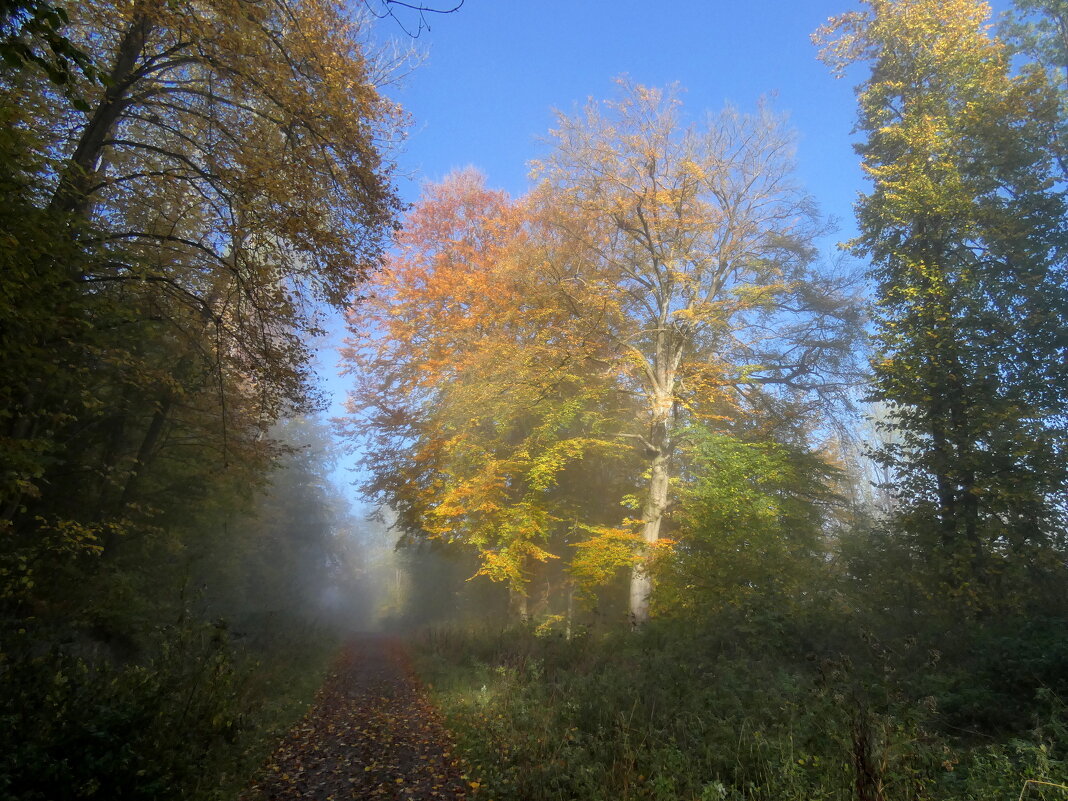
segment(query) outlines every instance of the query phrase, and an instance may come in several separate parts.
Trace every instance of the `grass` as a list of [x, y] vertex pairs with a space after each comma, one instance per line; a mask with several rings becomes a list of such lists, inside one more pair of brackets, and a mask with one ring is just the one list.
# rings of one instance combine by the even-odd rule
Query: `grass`
[[1030, 799], [1068, 799], [1061, 787], [1068, 777], [1068, 730], [1064, 704], [1054, 692], [1028, 689], [1030, 723], [1022, 730], [960, 729], [960, 718], [942, 713], [966, 687], [970, 703], [995, 691], [981, 683], [971, 687], [955, 665], [910, 666], [913, 655], [892, 648], [860, 635], [827, 645], [797, 630], [734, 637], [729, 621], [707, 621], [705, 625], [658, 623], [639, 633], [588, 634], [570, 639], [525, 628], [475, 632], [442, 629], [426, 633], [417, 645], [419, 667], [446, 718], [480, 797], [492, 799], [622, 801], [630, 799], [717, 801], [819, 801], [823, 799], [985, 801], [1017, 799], [1023, 788]]

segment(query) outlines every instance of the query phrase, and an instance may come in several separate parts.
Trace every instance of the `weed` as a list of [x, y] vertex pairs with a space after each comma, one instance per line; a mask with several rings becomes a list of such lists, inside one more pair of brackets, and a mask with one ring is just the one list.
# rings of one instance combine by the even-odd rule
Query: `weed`
[[778, 625], [775, 638], [735, 640], [722, 629], [687, 627], [665, 621], [636, 634], [591, 634], [571, 640], [526, 628], [494, 632], [436, 631], [418, 644], [420, 666], [457, 739], [469, 775], [488, 799], [535, 801], [611, 801], [689, 799], [693, 801], [973, 801], [1016, 798], [1025, 780], [1030, 793], [1049, 792], [1068, 775], [1062, 743], [1068, 742], [1063, 704], [1048, 690], [1032, 699], [1031, 709], [1046, 709], [1042, 724], [997, 740], [977, 740], [948, 728], [931, 688], [941, 686], [951, 695], [961, 684], [955, 670], [943, 662], [938, 677], [911, 670], [912, 659], [925, 651], [918, 642], [886, 643], [859, 632], [850, 642], [841, 637], [834, 650], [806, 651], [814, 639], [796, 626]]

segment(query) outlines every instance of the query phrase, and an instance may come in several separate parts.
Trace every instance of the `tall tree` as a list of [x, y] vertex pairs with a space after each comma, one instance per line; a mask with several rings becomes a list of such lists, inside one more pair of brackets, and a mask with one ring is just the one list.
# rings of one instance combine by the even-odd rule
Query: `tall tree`
[[581, 338], [558, 323], [563, 312], [549, 302], [539, 286], [526, 206], [486, 187], [482, 176], [468, 169], [427, 188], [398, 236], [398, 251], [366, 289], [367, 298], [349, 312], [350, 341], [342, 353], [359, 384], [349, 400], [350, 432], [364, 440], [370, 479], [365, 489], [372, 499], [393, 509], [403, 533], [474, 547], [482, 559], [479, 573], [510, 585], [517, 613], [525, 616], [527, 584], [538, 564], [562, 555], [557, 545], [563, 528], [596, 529], [589, 512], [558, 480], [563, 471], [594, 454], [618, 453], [618, 443], [604, 436], [606, 392]]
[[[63, 35], [94, 58], [106, 80], [62, 91], [22, 70], [5, 74], [0, 84], [3, 106], [20, 109], [16, 122], [39, 151], [33, 179], [37, 204], [68, 223], [68, 236], [93, 258], [53, 260], [56, 280], [81, 297], [89, 330], [124, 330], [108, 344], [96, 342], [85, 366], [110, 383], [90, 424], [72, 404], [50, 411], [46, 375], [27, 371], [7, 412], [14, 444], [32, 450], [34, 421], [43, 415], [76, 417], [79, 433], [88, 428], [118, 443], [117, 429], [141, 429], [122, 461], [110, 461], [104, 469], [139, 472], [157, 447], [181, 396], [213, 392], [225, 409], [241, 409], [250, 424], [263, 430], [280, 414], [308, 401], [306, 337], [318, 330], [317, 304], [345, 305], [360, 280], [375, 267], [398, 206], [383, 147], [398, 136], [402, 119], [396, 106], [378, 93], [376, 68], [366, 52], [366, 28], [334, 0], [257, 3], [240, 0], [177, 2], [139, 1], [77, 5]], [[122, 415], [132, 392], [150, 412]], [[106, 300], [125, 312], [103, 319], [98, 307]], [[83, 343], [68, 343], [63, 370]], [[32, 340], [54, 340], [46, 325]], [[33, 486], [40, 477], [25, 474], [20, 483]], [[86, 101], [74, 106], [72, 92]]]
[[551, 154], [535, 167], [541, 223], [550, 241], [546, 269], [562, 308], [569, 310], [568, 325], [597, 339], [618, 388], [636, 399], [638, 410], [621, 433], [639, 443], [647, 469], [639, 550], [631, 579], [630, 610], [636, 625], [648, 618], [652, 581], [647, 564], [669, 505], [677, 429], [692, 416], [716, 416], [752, 403], [767, 403], [776, 393], [825, 398], [841, 387], [859, 314], [850, 296], [837, 281], [814, 270], [814, 238], [824, 229], [813, 201], [793, 180], [792, 139], [783, 121], [763, 105], [752, 115], [729, 108], [700, 126], [684, 123], [676, 90], [663, 91], [622, 82], [619, 101], [590, 104], [577, 116], [560, 116]]
[[257, 3], [246, 0], [193, 0], [177, 3], [137, 0], [83, 6], [74, 17], [71, 36], [93, 46], [108, 78], [76, 125], [51, 130], [50, 147], [62, 155], [50, 201], [51, 208], [87, 216], [97, 229], [108, 259], [77, 279], [90, 285], [149, 284], [154, 295], [193, 309], [220, 340], [217, 354], [255, 382], [268, 415], [300, 397], [306, 331], [315, 329], [314, 302], [344, 305], [357, 282], [374, 267], [399, 206], [380, 147], [398, 135], [399, 111], [377, 91], [364, 28], [335, 0]]
[[1060, 115], [1055, 156], [1061, 179], [1068, 178], [1068, 4], [1062, 0], [1014, 0], [1012, 7], [1002, 19], [999, 30], [1012, 54], [1021, 56], [1029, 62], [1029, 69], [1037, 65], [1046, 70], [1051, 86], [1055, 88], [1060, 100]]
[[[354, 313], [352, 330], [368, 332], [348, 353], [365, 379], [351, 410], [372, 413], [365, 423], [387, 433], [371, 451], [372, 484], [414, 530], [459, 538], [482, 547], [488, 567], [520, 585], [524, 558], [540, 559], [553, 527], [568, 522], [575, 533], [572, 573], [584, 578], [605, 577], [620, 567], [633, 566], [630, 608], [636, 625], [649, 617], [650, 567], [670, 498], [677, 429], [695, 418], [727, 417], [745, 408], [827, 399], [844, 387], [858, 308], [837, 280], [814, 273], [812, 239], [822, 228], [812, 200], [792, 183], [789, 133], [766, 108], [751, 116], [729, 109], [702, 129], [684, 126], [674, 94], [625, 84], [620, 102], [590, 106], [580, 118], [562, 118], [555, 151], [535, 169], [541, 182], [528, 201], [514, 205], [462, 174], [431, 190], [410, 218], [377, 296]], [[629, 522], [618, 505], [611, 514], [588, 499], [568, 498], [557, 477], [566, 474], [573, 495], [592, 484], [575, 468], [593, 457], [630, 463], [631, 476], [615, 500], [641, 509], [641, 520]]]
[[860, 233], [854, 248], [871, 259], [877, 286], [875, 307], [878, 353], [874, 361], [873, 399], [884, 402], [899, 437], [878, 455], [899, 476], [899, 503], [913, 532], [932, 534], [923, 544], [952, 590], [971, 594], [979, 577], [990, 579], [1063, 535], [1068, 374], [1065, 369], [1068, 298], [1064, 258], [1064, 199], [1054, 186], [1053, 159], [1058, 104], [1041, 70], [1011, 76], [1004, 46], [988, 34], [989, 7], [978, 0], [870, 0], [867, 10], [837, 17], [818, 33], [825, 59], [839, 71], [856, 62], [870, 64], [871, 76], [858, 87], [860, 131], [866, 136], [858, 147], [873, 188], [857, 204]]
[[[63, 561], [73, 553], [115, 555], [135, 536], [155, 536], [170, 512], [207, 494], [204, 487], [229, 472], [242, 481], [262, 470], [272, 453], [266, 433], [277, 417], [316, 402], [308, 382], [308, 336], [318, 330], [322, 304], [343, 306], [378, 261], [398, 208], [387, 150], [400, 133], [404, 115], [384, 96], [364, 21], [333, 0], [119, 1], [67, 5], [54, 30], [98, 67], [89, 77], [67, 63], [63, 86], [23, 62], [0, 70], [0, 112], [6, 127], [4, 154], [17, 150], [0, 179], [9, 191], [0, 221], [5, 237], [0, 315], [4, 387], [0, 393], [1, 527], [9, 536], [2, 553], [6, 575], [44, 594], [22, 565]], [[52, 26], [52, 4], [20, 3]]]

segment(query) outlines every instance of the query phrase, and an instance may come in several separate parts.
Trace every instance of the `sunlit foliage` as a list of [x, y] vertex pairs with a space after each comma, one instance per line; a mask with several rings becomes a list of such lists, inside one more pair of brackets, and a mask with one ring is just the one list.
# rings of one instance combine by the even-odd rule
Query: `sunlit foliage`
[[839, 70], [854, 62], [870, 63], [871, 73], [858, 90], [863, 141], [858, 148], [872, 186], [857, 206], [860, 232], [854, 249], [871, 259], [876, 282], [877, 347], [872, 398], [888, 404], [890, 425], [899, 439], [877, 455], [895, 472], [903, 526], [916, 537], [947, 588], [977, 606], [998, 602], [1011, 587], [1025, 588], [1027, 570], [1041, 570], [1052, 556], [1046, 549], [1063, 541], [1068, 374], [1064, 369], [1068, 298], [1064, 256], [1065, 206], [1053, 173], [1058, 105], [1042, 70], [1012, 76], [1004, 46], [987, 32], [988, 6], [972, 0], [949, 2], [868, 2], [868, 10], [840, 16], [822, 31], [825, 58]]
[[364, 437], [372, 479], [368, 494], [397, 511], [402, 529], [410, 534], [474, 546], [483, 559], [478, 573], [509, 584], [522, 596], [535, 564], [560, 557], [548, 544], [566, 528], [593, 524], [577, 488], [562, 484], [561, 476], [580, 461], [615, 455], [622, 447], [606, 435], [612, 425], [605, 405], [610, 403], [600, 368], [580, 333], [560, 324], [566, 314], [546, 301], [524, 206], [486, 188], [480, 175], [467, 170], [428, 188], [398, 238], [400, 250], [367, 288], [367, 298], [350, 313], [351, 343], [344, 351], [360, 384], [350, 401], [351, 429]]
[[[752, 115], [729, 109], [702, 127], [686, 125], [674, 93], [623, 84], [618, 101], [591, 105], [578, 117], [561, 116], [552, 152], [534, 170], [540, 182], [527, 200], [513, 201], [485, 189], [477, 177], [465, 172], [429, 189], [398, 238], [399, 250], [368, 301], [354, 310], [349, 326], [358, 336], [347, 352], [361, 383], [349, 408], [370, 443], [371, 492], [397, 508], [407, 531], [476, 546], [484, 556], [483, 574], [521, 589], [530, 564], [565, 555], [546, 546], [555, 533], [569, 531], [572, 575], [588, 588], [632, 567], [631, 616], [637, 624], [648, 616], [651, 579], [645, 563], [655, 553], [678, 464], [676, 430], [694, 420], [716, 421], [772, 409], [784, 401], [824, 411], [850, 381], [850, 348], [860, 316], [846, 283], [815, 271], [812, 239], [822, 228], [813, 203], [793, 182], [789, 132], [764, 106]], [[614, 507], [582, 497], [582, 487], [597, 486], [590, 473], [620, 471]]]

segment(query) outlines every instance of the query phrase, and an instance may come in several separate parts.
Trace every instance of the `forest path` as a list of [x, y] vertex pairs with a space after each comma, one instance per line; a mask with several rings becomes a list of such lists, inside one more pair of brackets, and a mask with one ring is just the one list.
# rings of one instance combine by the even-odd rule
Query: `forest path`
[[412, 669], [403, 644], [396, 637], [363, 635], [348, 641], [306, 716], [292, 729], [268, 761], [265, 776], [246, 797], [264, 801], [370, 799], [465, 799], [468, 787], [452, 754], [449, 739]]

